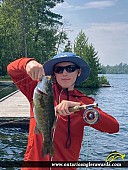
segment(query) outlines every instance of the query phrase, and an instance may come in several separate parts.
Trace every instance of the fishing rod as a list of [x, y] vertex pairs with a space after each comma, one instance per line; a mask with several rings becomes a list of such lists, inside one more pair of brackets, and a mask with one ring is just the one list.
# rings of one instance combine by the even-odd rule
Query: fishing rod
[[79, 106], [69, 107], [69, 111], [72, 112], [74, 112], [87, 109], [90, 108], [98, 107], [98, 103], [92, 103], [94, 104], [83, 105]]

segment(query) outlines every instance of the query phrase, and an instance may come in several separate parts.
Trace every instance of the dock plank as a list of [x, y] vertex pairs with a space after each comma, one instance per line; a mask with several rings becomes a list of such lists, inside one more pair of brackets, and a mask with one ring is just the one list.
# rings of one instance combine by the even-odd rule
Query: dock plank
[[29, 103], [26, 97], [19, 91], [17, 91], [17, 92], [3, 100], [3, 101], [0, 102], [0, 117], [29, 117]]

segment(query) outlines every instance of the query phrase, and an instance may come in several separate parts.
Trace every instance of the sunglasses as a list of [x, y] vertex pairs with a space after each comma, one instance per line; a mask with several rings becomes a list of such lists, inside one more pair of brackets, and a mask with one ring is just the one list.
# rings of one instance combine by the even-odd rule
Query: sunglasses
[[70, 65], [66, 66], [59, 66], [54, 68], [54, 72], [60, 74], [62, 74], [64, 70], [64, 69], [69, 73], [71, 73], [78, 69], [80, 69], [80, 67], [76, 65]]

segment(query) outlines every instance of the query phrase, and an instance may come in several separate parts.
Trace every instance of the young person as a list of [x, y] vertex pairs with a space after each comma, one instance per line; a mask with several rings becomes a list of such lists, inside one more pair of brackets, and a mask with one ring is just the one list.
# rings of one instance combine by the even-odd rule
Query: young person
[[[52, 75], [54, 79], [53, 88], [54, 98], [54, 102], [56, 113], [57, 119], [56, 123], [56, 127], [54, 131], [54, 135], [53, 141], [55, 150], [55, 154], [50, 161], [78, 161], [83, 135], [84, 126], [90, 126], [102, 132], [115, 133], [119, 131], [119, 125], [116, 119], [110, 115], [104, 112], [98, 107], [96, 109], [100, 114], [98, 122], [95, 124], [90, 125], [84, 121], [83, 116], [84, 110], [78, 111], [74, 113], [70, 113], [68, 108], [85, 104], [90, 104], [94, 103], [94, 99], [87, 96], [74, 88], [74, 85], [86, 80], [90, 73], [90, 69], [87, 63], [80, 57], [73, 53], [65, 52], [66, 53], [61, 53], [55, 56], [44, 64], [43, 66], [32, 58], [21, 58], [9, 64], [7, 68], [8, 72], [11, 77], [13, 81], [20, 90], [27, 98], [30, 104], [30, 120], [28, 142], [26, 152], [24, 157], [24, 161], [49, 161], [51, 156], [47, 155], [46, 157], [42, 158], [42, 144], [43, 138], [41, 134], [35, 134], [34, 130], [36, 123], [34, 116], [33, 109], [33, 92], [36, 86], [38, 81], [42, 79], [42, 75]], [[67, 169], [61, 166], [60, 170]], [[74, 170], [77, 168], [71, 168], [70, 169]], [[35, 170], [41, 169], [37, 167]], [[24, 168], [27, 169], [33, 169], [32, 168]], [[41, 168], [44, 169], [50, 169], [48, 168]], [[51, 168], [55, 170], [57, 168]]]

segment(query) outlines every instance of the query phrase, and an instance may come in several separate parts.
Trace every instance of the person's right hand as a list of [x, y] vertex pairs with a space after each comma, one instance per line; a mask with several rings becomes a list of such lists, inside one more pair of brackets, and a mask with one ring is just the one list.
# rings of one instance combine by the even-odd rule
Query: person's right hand
[[56, 106], [55, 107], [55, 114], [58, 115], [63, 115], [64, 116], [69, 115], [74, 113], [75, 112], [70, 112], [69, 110], [70, 106], [71, 108], [75, 106], [80, 106], [80, 103], [78, 102], [69, 101], [65, 100], [63, 100]]
[[41, 80], [43, 75], [45, 75], [44, 72], [43, 66], [41, 64], [34, 60], [32, 60], [28, 62], [26, 66], [26, 71], [29, 76], [34, 80]]

